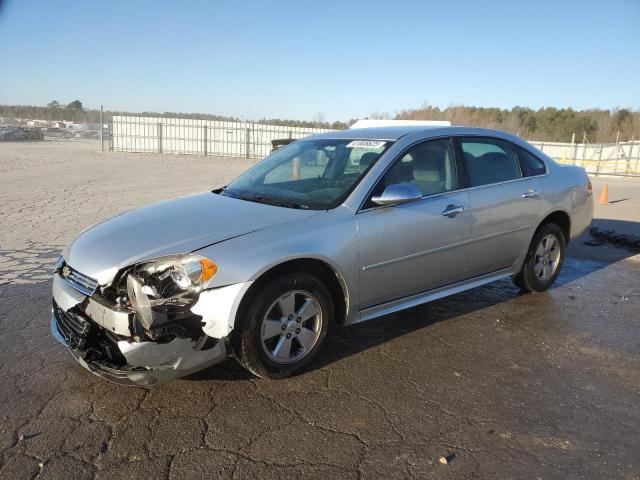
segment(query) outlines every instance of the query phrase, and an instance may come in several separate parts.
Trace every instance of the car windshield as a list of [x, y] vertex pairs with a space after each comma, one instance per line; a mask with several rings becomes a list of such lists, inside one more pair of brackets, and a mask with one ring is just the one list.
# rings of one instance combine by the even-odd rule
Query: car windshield
[[331, 209], [343, 202], [365, 173], [392, 143], [387, 141], [343, 139], [308, 139], [297, 141], [275, 152], [239, 177], [222, 190], [221, 194], [246, 200], [292, 208], [321, 209]]

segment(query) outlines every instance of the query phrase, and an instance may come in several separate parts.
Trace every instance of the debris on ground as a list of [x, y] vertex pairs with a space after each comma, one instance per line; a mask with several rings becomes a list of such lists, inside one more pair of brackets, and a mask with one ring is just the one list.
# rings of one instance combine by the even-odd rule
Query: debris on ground
[[603, 243], [608, 242], [621, 247], [626, 247], [633, 251], [640, 251], [640, 236], [636, 235], [618, 233], [614, 230], [607, 230], [601, 229], [595, 225], [589, 229], [589, 232], [594, 239], [589, 241], [584, 241], [584, 245], [595, 246], [602, 245]]
[[588, 246], [600, 246], [607, 242], [603, 240], [589, 239], [591, 240], [584, 240], [583, 243]]

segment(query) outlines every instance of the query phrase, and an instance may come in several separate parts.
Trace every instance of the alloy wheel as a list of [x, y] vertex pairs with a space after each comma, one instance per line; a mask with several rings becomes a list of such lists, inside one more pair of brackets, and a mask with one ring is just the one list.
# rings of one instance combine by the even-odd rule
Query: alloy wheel
[[319, 301], [310, 292], [302, 290], [295, 290], [284, 293], [270, 305], [262, 321], [261, 328], [261, 345], [266, 355], [274, 362], [280, 364], [287, 364], [297, 362], [303, 358], [311, 351], [318, 341], [322, 328], [323, 316]]
[[552, 278], [558, 268], [561, 252], [559, 242], [555, 235], [549, 234], [542, 238], [535, 251], [534, 266], [534, 272], [537, 278], [542, 281], [547, 281]]

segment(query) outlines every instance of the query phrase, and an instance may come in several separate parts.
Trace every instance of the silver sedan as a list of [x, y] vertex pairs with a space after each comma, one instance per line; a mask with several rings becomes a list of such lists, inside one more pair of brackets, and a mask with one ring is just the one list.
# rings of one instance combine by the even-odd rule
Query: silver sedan
[[587, 229], [593, 217], [591, 182], [581, 167], [558, 164], [519, 138], [503, 132], [465, 127], [418, 127], [414, 126], [343, 130], [306, 138], [280, 149], [223, 188], [167, 201], [130, 211], [87, 229], [66, 249], [55, 267], [51, 330], [82, 365], [98, 375], [123, 384], [150, 385], [201, 370], [232, 356], [257, 376], [282, 377], [300, 371], [318, 356], [333, 326], [361, 322], [510, 276], [523, 291], [544, 291], [552, 285], [560, 272], [567, 243]]

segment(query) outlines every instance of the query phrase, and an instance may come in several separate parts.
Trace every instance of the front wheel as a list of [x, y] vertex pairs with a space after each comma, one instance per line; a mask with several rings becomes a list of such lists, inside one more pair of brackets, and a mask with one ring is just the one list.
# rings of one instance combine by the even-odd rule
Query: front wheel
[[290, 376], [307, 366], [317, 355], [323, 345], [333, 317], [333, 305], [331, 297], [323, 283], [314, 276], [304, 273], [294, 273], [285, 275], [268, 284], [253, 297], [244, 317], [239, 334], [234, 343], [235, 356], [243, 366], [256, 375], [276, 378]]
[[559, 226], [553, 223], [547, 223], [540, 228], [534, 236], [521, 270], [513, 279], [514, 283], [522, 290], [526, 292], [539, 292], [546, 291], [554, 282], [558, 276], [564, 260], [565, 250], [565, 237]]

